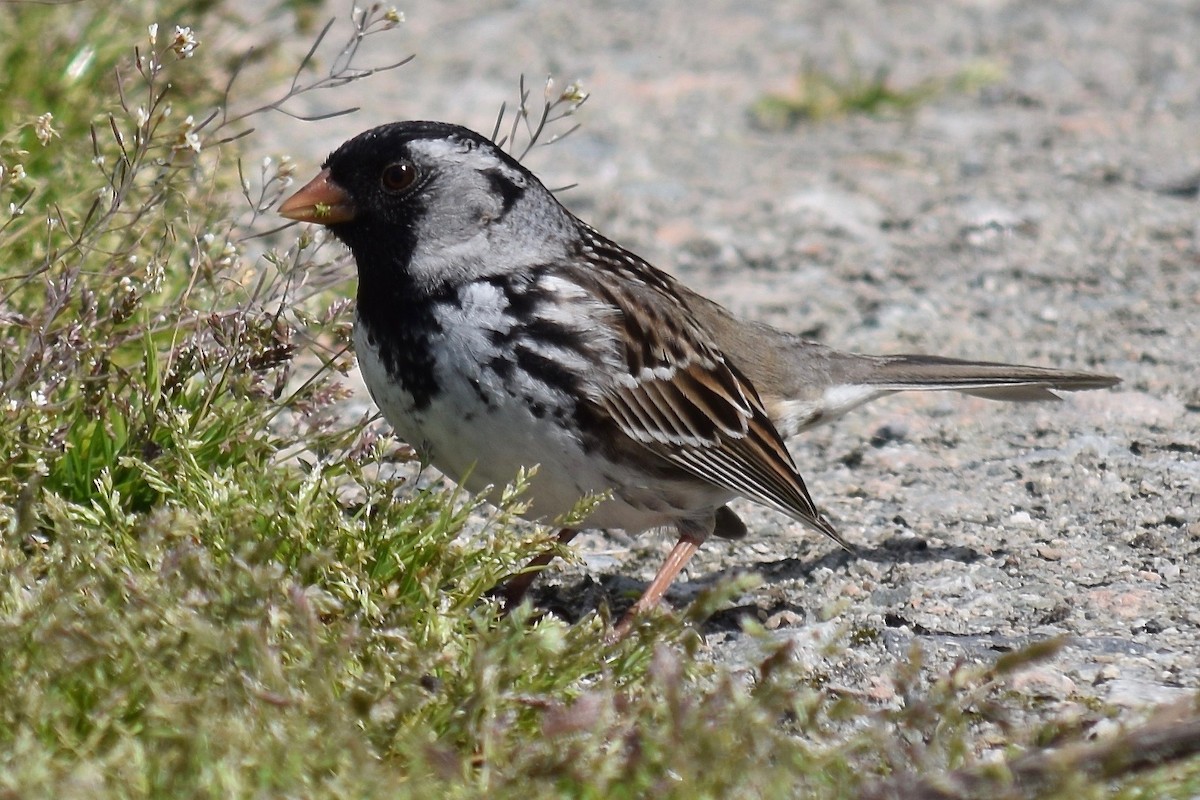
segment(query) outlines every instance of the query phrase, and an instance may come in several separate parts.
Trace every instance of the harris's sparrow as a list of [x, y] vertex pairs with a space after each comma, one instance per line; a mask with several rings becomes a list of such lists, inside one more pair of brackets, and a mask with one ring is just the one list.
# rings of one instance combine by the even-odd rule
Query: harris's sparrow
[[[282, 216], [325, 226], [352, 251], [359, 275], [355, 346], [365, 383], [395, 432], [441, 471], [474, 492], [508, 483], [522, 467], [541, 465], [529, 488], [530, 518], [549, 522], [569, 512], [583, 496], [609, 493], [585, 521], [588, 527], [625, 529], [674, 528], [679, 538], [659, 572], [617, 630], [627, 629], [635, 614], [655, 605], [693, 553], [710, 535], [739, 539], [747, 529], [726, 503], [739, 495], [781, 512], [846, 546], [814, 504], [783, 439], [873, 399], [903, 390], [952, 390], [995, 399], [1021, 401], [1057, 399], [1052, 390], [1102, 389], [1120, 382], [1109, 375], [915, 355], [873, 356], [840, 352], [763, 324], [743, 321], [594, 230], [566, 210], [534, 175], [485, 137], [453, 124], [404, 121], [372, 129], [348, 141], [330, 155], [319, 175], [280, 206]], [[533, 578], [531, 569], [509, 582], [509, 600], [519, 599]]]

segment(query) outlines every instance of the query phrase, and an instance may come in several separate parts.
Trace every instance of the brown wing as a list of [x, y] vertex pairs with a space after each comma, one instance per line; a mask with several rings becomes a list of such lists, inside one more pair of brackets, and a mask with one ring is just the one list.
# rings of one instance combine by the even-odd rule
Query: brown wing
[[782, 439], [769, 419], [755, 388], [713, 344], [707, 334], [681, 300], [673, 279], [589, 230], [585, 255], [597, 268], [580, 278], [598, 297], [621, 311], [617, 321], [624, 344], [626, 372], [604, 391], [598, 402], [622, 433], [651, 452], [700, 479], [785, 513], [848, 547], [815, 506]]

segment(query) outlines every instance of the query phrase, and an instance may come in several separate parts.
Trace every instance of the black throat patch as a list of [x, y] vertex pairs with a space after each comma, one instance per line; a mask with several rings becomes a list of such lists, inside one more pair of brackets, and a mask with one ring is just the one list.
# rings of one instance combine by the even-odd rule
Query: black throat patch
[[434, 373], [435, 361], [432, 338], [441, 333], [442, 329], [433, 312], [433, 300], [414, 297], [407, 272], [390, 277], [385, 286], [374, 286], [360, 279], [358, 298], [358, 318], [365, 331], [368, 343], [376, 349], [388, 376], [412, 396], [415, 410], [426, 409], [441, 390]]
[[418, 286], [409, 269], [415, 246], [415, 231], [422, 209], [418, 206], [411, 209], [409, 217], [383, 227], [354, 224], [333, 227], [333, 232], [349, 246], [355, 258], [359, 277], [357, 314], [368, 341], [377, 350], [388, 376], [412, 396], [415, 410], [425, 409], [440, 391], [434, 372], [433, 338], [441, 333], [441, 326], [434, 313], [434, 306], [441, 298]]

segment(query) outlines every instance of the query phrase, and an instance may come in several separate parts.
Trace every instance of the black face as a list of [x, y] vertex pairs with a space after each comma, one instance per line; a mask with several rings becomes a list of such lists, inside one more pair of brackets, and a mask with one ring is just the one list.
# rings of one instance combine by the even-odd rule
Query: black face
[[[428, 210], [431, 193], [439, 189], [448, 196], [442, 200], [449, 205], [473, 202], [470, 187], [441, 173], [454, 165], [440, 166], [417, 146], [422, 142], [452, 142], [468, 150], [483, 149], [492, 157], [518, 170], [520, 166], [487, 139], [465, 128], [440, 122], [413, 121], [393, 123], [372, 129], [348, 141], [331, 154], [324, 164], [333, 183], [349, 195], [355, 210], [353, 219], [328, 226], [354, 253], [361, 273], [384, 268], [403, 268], [411, 257], [422, 218]], [[516, 198], [511, 185], [497, 186], [497, 178], [491, 177], [489, 182], [492, 192], [499, 195], [507, 208]], [[451, 213], [438, 217], [452, 223]]]
[[341, 145], [324, 163], [332, 183], [348, 194], [354, 209], [353, 218], [328, 226], [352, 251], [359, 273], [358, 314], [371, 346], [375, 346], [388, 372], [412, 395], [415, 408], [425, 408], [437, 391], [429, 340], [440, 330], [430, 304], [437, 299], [413, 279], [410, 266], [427, 203], [425, 194], [437, 178], [437, 168], [425, 158], [424, 163], [411, 148], [414, 142], [455, 137], [474, 142], [480, 138], [463, 128], [434, 122], [402, 122], [375, 128]]
[[324, 165], [334, 183], [349, 195], [356, 211], [352, 220], [330, 226], [331, 230], [353, 250], [361, 272], [405, 261], [411, 253], [416, 220], [421, 210], [415, 196], [422, 183], [430, 175], [413, 161], [408, 145], [416, 139], [444, 136], [451, 127], [438, 123], [395, 123], [370, 130], [346, 142], [329, 156]]

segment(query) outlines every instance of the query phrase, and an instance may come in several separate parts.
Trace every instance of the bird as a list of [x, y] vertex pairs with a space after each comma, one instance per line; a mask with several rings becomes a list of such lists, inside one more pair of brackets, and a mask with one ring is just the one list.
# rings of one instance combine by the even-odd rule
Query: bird
[[[740, 540], [748, 528], [727, 504], [738, 496], [772, 509], [851, 549], [814, 502], [784, 440], [877, 398], [908, 390], [950, 390], [1001, 401], [1059, 400], [1056, 392], [1114, 387], [1120, 379], [1097, 373], [909, 354], [879, 356], [844, 352], [758, 322], [741, 319], [575, 217], [535, 175], [489, 138], [458, 125], [432, 121], [402, 121], [375, 127], [345, 142], [330, 154], [315, 177], [279, 206], [282, 217], [323, 226], [351, 252], [358, 276], [353, 344], [366, 387], [398, 438], [414, 447], [424, 461], [472, 492], [497, 492], [525, 468], [538, 467], [528, 486], [526, 518], [547, 524], [562, 520], [585, 497], [603, 497], [584, 519], [562, 528], [557, 539], [565, 544], [581, 529], [673, 529], [677, 539], [656, 575], [613, 631], [624, 636], [655, 606], [698, 548], [711, 536]], [[510, 605], [518, 602], [558, 548], [551, 548], [508, 581], [502, 593]]]

